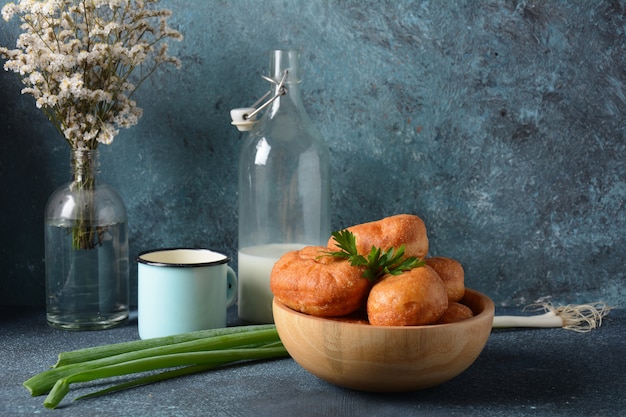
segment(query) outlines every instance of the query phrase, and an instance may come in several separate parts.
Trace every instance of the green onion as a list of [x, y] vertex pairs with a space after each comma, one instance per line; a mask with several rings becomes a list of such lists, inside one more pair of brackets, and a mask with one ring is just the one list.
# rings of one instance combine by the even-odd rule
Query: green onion
[[[164, 380], [192, 374], [215, 368], [220, 365], [212, 364], [202, 364], [200, 365], [193, 365], [166, 371], [157, 374], [153, 374], [117, 385], [109, 387], [105, 389], [87, 394], [76, 398], [76, 400], [98, 397], [106, 394], [123, 390]], [[283, 346], [281, 342], [276, 342], [265, 345], [266, 348]]]
[[209, 364], [205, 365], [193, 365], [166, 371], [160, 373], [139, 378], [106, 388], [102, 390], [86, 394], [75, 399], [76, 400], [92, 398], [123, 390], [164, 380], [197, 373], [217, 367], [220, 365]]
[[54, 367], [58, 367], [74, 363], [79, 363], [143, 349], [165, 346], [194, 340], [211, 338], [224, 335], [230, 335], [240, 333], [272, 329], [274, 329], [274, 325], [252, 325], [248, 326], [243, 326], [203, 330], [175, 335], [113, 344], [86, 348], [67, 352], [63, 352], [58, 355], [58, 360]]
[[555, 307], [548, 303], [540, 304], [532, 306], [539, 310], [543, 309], [543, 314], [527, 316], [494, 316], [492, 328], [512, 328], [516, 327], [535, 328], [561, 328], [578, 332], [588, 332], [601, 326], [603, 317], [607, 315], [612, 308], [601, 302], [591, 304], [575, 305], [570, 305]]
[[[111, 345], [112, 355], [98, 359], [56, 367], [43, 372], [27, 380], [24, 385], [33, 396], [42, 395], [49, 391], [56, 381], [80, 370], [94, 369], [106, 366], [138, 359], [169, 354], [214, 349], [224, 349], [243, 346], [251, 344], [262, 344], [278, 340], [277, 330], [273, 327], [268, 329], [248, 331], [247, 332], [235, 331], [231, 334], [226, 334], [160, 346], [141, 348], [143, 341], [137, 341], [138, 350], [120, 354], [117, 345]], [[130, 348], [127, 343], [126, 348]]]
[[283, 356], [287, 353], [283, 347], [265, 348], [256, 348], [230, 349], [201, 352], [189, 352], [144, 358], [74, 373], [57, 381], [43, 403], [46, 408], [55, 408], [69, 391], [71, 383], [92, 381], [94, 380], [172, 367], [204, 364], [217, 366], [229, 363], [247, 360], [269, 359]]
[[259, 325], [257, 326], [243, 326], [189, 333], [161, 338], [150, 339], [107, 345], [61, 353], [55, 366], [28, 379], [24, 384], [33, 396], [49, 393], [43, 404], [49, 408], [55, 408], [69, 392], [71, 384], [124, 375], [160, 370], [166, 370], [160, 373], [145, 376], [86, 395], [79, 398], [96, 396], [158, 381], [204, 371], [220, 366], [237, 362], [288, 357], [288, 353], [280, 341], [275, 325]]

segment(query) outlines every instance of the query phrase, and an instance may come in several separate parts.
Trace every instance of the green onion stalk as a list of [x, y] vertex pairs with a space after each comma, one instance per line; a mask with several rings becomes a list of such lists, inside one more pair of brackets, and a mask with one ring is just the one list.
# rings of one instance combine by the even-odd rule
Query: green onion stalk
[[43, 405], [48, 408], [56, 408], [70, 391], [71, 384], [93, 381], [125, 375], [162, 371], [141, 376], [133, 380], [82, 396], [76, 399], [89, 398], [163, 380], [205, 371], [218, 367], [240, 362], [281, 358], [288, 357], [288, 353], [280, 341], [275, 325], [255, 325], [206, 330], [159, 338], [140, 340], [82, 349], [59, 354], [57, 362], [53, 367], [30, 378], [23, 384], [33, 397], [48, 394]]

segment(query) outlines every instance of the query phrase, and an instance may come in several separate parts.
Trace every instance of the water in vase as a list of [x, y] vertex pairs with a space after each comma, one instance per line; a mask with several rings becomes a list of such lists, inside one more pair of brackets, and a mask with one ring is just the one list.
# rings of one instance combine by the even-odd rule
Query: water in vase
[[127, 242], [127, 223], [117, 223], [98, 228], [98, 242], [93, 249], [74, 249], [72, 242], [72, 228], [62, 225], [46, 224], [46, 271], [47, 319], [50, 326], [69, 330], [91, 330], [108, 328], [118, 325], [128, 320], [129, 304], [128, 273], [129, 264]]

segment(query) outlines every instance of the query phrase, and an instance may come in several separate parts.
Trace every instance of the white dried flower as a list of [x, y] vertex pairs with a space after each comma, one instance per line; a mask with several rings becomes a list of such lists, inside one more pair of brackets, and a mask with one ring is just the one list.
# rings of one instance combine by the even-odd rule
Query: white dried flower
[[[110, 144], [119, 132], [119, 128], [127, 128], [136, 124], [143, 113], [131, 97], [139, 85], [161, 64], [170, 63], [180, 66], [180, 61], [168, 55], [166, 38], [181, 40], [183, 35], [166, 24], [171, 11], [151, 8], [158, 0], [22, 0], [4, 5], [1, 16], [7, 21], [18, 15], [24, 32], [18, 38], [15, 49], [0, 47], [0, 56], [7, 59], [4, 69], [21, 74], [25, 87], [21, 93], [33, 95], [37, 106], [42, 109], [73, 148], [95, 148], [99, 143]], [[131, 82], [134, 69], [141, 67], [140, 74]]]

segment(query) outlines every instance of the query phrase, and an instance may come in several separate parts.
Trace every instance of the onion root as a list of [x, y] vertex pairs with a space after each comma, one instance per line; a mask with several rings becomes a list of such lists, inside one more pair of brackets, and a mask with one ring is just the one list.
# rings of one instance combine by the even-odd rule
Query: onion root
[[535, 328], [561, 328], [578, 332], [584, 333], [600, 327], [603, 319], [609, 312], [613, 308], [602, 302], [577, 305], [568, 305], [556, 307], [549, 303], [534, 304], [528, 307], [538, 310], [544, 310], [543, 314], [528, 316], [495, 316], [493, 322], [493, 328], [512, 328], [516, 327]]

